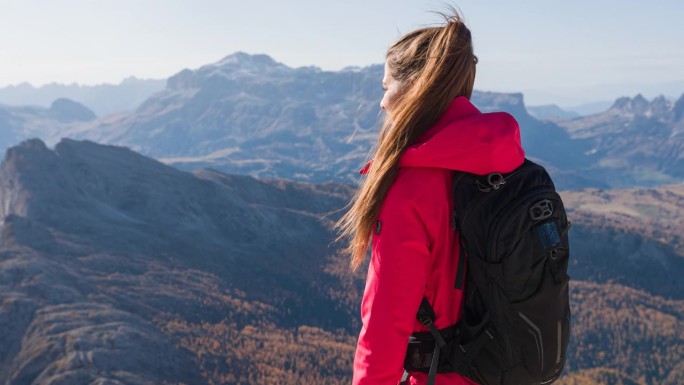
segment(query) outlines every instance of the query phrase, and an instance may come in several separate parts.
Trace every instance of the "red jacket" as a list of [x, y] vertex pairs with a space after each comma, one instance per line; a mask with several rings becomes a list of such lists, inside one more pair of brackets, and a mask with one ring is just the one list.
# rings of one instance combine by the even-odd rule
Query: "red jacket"
[[[362, 326], [355, 355], [353, 385], [396, 385], [403, 374], [403, 362], [409, 336], [414, 332], [428, 330], [415, 319], [423, 295], [427, 297], [436, 312], [435, 326], [442, 329], [459, 321], [461, 311], [462, 291], [454, 289], [459, 252], [458, 234], [451, 228], [450, 222], [452, 207], [451, 189], [452, 169], [478, 174], [512, 171], [523, 162], [524, 152], [521, 146], [519, 128], [514, 118], [506, 113], [481, 113], [464, 97], [457, 97], [436, 124], [407, 149], [400, 160], [398, 173], [384, 200], [378, 218], [380, 228], [372, 233], [371, 257], [361, 309]], [[435, 385], [474, 384], [469, 380], [456, 374], [438, 374]], [[422, 373], [410, 373], [409, 384], [426, 384], [427, 376]], [[362, 173], [370, 167], [370, 162]]]

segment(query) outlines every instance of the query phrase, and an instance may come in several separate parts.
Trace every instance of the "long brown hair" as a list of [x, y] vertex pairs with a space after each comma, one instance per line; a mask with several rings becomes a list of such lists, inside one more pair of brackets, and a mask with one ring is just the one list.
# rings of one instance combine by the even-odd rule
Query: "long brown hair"
[[418, 29], [403, 36], [388, 49], [386, 57], [387, 68], [394, 79], [402, 82], [403, 92], [393, 105], [391, 119], [385, 119], [380, 132], [372, 164], [350, 204], [350, 210], [335, 224], [340, 233], [338, 239], [349, 239], [347, 250], [351, 257], [351, 265], [354, 270], [363, 262], [370, 240], [371, 233], [384, 199], [396, 175], [399, 160], [404, 150], [433, 125], [454, 98], [460, 96], [471, 97], [475, 78], [477, 59], [473, 52], [471, 34], [458, 13], [454, 9], [451, 15], [444, 15], [445, 25]]

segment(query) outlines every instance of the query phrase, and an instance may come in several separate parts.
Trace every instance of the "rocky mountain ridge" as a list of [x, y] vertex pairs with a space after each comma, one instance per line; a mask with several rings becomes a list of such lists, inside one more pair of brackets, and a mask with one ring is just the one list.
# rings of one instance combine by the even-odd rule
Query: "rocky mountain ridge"
[[[378, 65], [359, 69], [331, 72], [312, 67], [291, 68], [276, 62], [268, 56], [236, 53], [216, 63], [204, 66], [194, 71], [184, 70], [169, 79], [166, 90], [153, 96], [140, 106], [135, 113], [104, 118], [90, 124], [80, 125], [44, 138], [48, 144], [56, 143], [63, 136], [125, 146], [183, 169], [210, 167], [226, 172], [250, 174], [254, 176], [311, 181], [331, 181], [354, 182], [357, 177], [356, 171], [367, 159], [382, 118], [378, 104], [382, 92], [378, 84], [383, 68]], [[533, 157], [561, 166], [568, 163], [567, 157], [557, 156], [568, 149], [567, 134], [552, 123], [538, 121], [526, 112], [522, 94], [505, 94], [475, 91], [472, 101], [484, 111], [508, 111], [521, 122], [524, 143]]]
[[94, 120], [96, 117], [94, 113], [84, 105], [65, 98], [61, 98], [53, 101], [49, 108], [31, 106], [15, 107], [0, 104], [0, 149], [4, 151], [10, 144], [18, 143], [29, 137], [59, 136], [59, 133], [63, 132], [71, 126]]
[[[20, 121], [11, 128], [23, 134], [9, 139], [4, 143], [39, 136], [51, 147], [65, 137], [125, 146], [184, 170], [210, 167], [224, 172], [245, 174], [265, 178], [283, 178], [302, 181], [356, 183], [358, 170], [368, 158], [383, 117], [378, 104], [383, 92], [379, 84], [384, 69], [379, 65], [331, 72], [312, 67], [290, 68], [267, 56], [235, 53], [217, 62], [192, 70], [186, 69], [168, 79], [166, 88], [148, 98], [134, 111], [71, 124]], [[641, 97], [621, 99], [609, 110], [601, 114], [560, 121], [540, 121], [527, 112], [522, 93], [507, 94], [476, 91], [471, 100], [483, 111], [507, 111], [520, 122], [523, 144], [529, 157], [547, 166], [562, 189], [646, 186], [675, 183], [684, 180], [681, 143], [682, 99], [673, 104], [662, 97], [650, 102]]]

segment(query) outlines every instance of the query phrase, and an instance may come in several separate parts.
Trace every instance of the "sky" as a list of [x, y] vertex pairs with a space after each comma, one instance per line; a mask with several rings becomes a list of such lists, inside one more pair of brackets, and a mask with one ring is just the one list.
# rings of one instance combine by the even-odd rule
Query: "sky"
[[268, 54], [278, 61], [293, 67], [314, 65], [326, 70], [338, 70], [347, 66], [363, 66], [383, 62], [386, 47], [402, 34], [423, 26], [439, 23], [441, 19], [431, 11], [445, 10], [448, 4], [458, 6], [473, 34], [475, 52], [479, 59], [476, 89], [503, 92], [524, 92], [528, 104], [554, 103], [568, 105], [635, 95], [680, 97], [684, 89], [684, 0], [637, 1], [633, 0], [518, 1], [502, 0], [423, 1], [415, 0], [192, 0], [0, 0], [0, 87], [28, 82], [36, 86], [54, 82], [84, 84], [117, 83], [130, 76], [141, 78], [167, 78], [185, 68], [193, 69], [216, 61], [236, 51]]

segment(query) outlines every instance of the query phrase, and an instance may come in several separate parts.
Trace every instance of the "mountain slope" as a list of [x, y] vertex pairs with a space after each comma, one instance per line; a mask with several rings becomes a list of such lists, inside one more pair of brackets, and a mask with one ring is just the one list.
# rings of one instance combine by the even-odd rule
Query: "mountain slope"
[[[348, 383], [358, 325], [358, 308], [365, 272], [350, 273], [346, 258], [338, 255], [329, 226], [352, 194], [351, 186], [335, 184], [310, 184], [279, 180], [264, 181], [207, 170], [185, 173], [124, 148], [63, 139], [52, 151], [40, 140], [30, 140], [10, 149], [0, 169], [0, 324], [5, 332], [0, 337], [0, 384], [29, 384], [117, 383], [127, 384]], [[684, 301], [680, 284], [682, 255], [679, 248], [660, 243], [669, 236], [634, 231], [638, 219], [678, 233], [677, 210], [684, 210], [679, 186], [611, 193], [616, 206], [592, 203], [604, 196], [596, 190], [563, 193], [574, 223], [572, 231], [572, 278], [573, 338], [568, 357], [569, 383], [606, 383], [615, 379], [627, 383], [675, 385], [682, 382], [684, 354]], [[672, 217], [656, 215], [659, 201]], [[640, 217], [622, 217], [627, 210], [642, 213]]]
[[661, 96], [649, 101], [640, 95], [633, 98], [619, 98], [611, 108], [602, 113], [566, 121], [558, 122], [569, 134], [572, 139], [586, 141], [591, 148], [587, 154], [592, 160], [595, 169], [603, 174], [607, 182], [614, 186], [623, 187], [633, 185], [648, 185], [681, 182], [684, 176], [684, 94], [674, 104]]
[[[122, 148], [108, 147], [86, 142], [63, 141], [52, 151], [35, 139], [9, 150], [0, 172], [3, 217], [0, 256], [0, 301], [3, 309], [0, 324], [17, 333], [5, 335], [0, 355], [0, 376], [15, 385], [29, 382], [73, 384], [76, 378], [91, 381], [102, 378], [130, 383], [206, 383], [206, 377], [195, 362], [196, 358], [167, 333], [166, 322], [217, 322], [226, 318], [234, 327], [273, 325], [288, 329], [303, 323], [316, 331], [319, 327], [352, 329], [345, 312], [320, 286], [339, 286], [331, 278], [309, 281], [311, 274], [321, 270], [329, 253], [328, 222], [316, 213], [343, 206], [349, 190], [343, 186], [265, 183], [246, 177], [232, 177], [205, 169], [192, 176]], [[321, 293], [302, 301], [301, 292]]]

